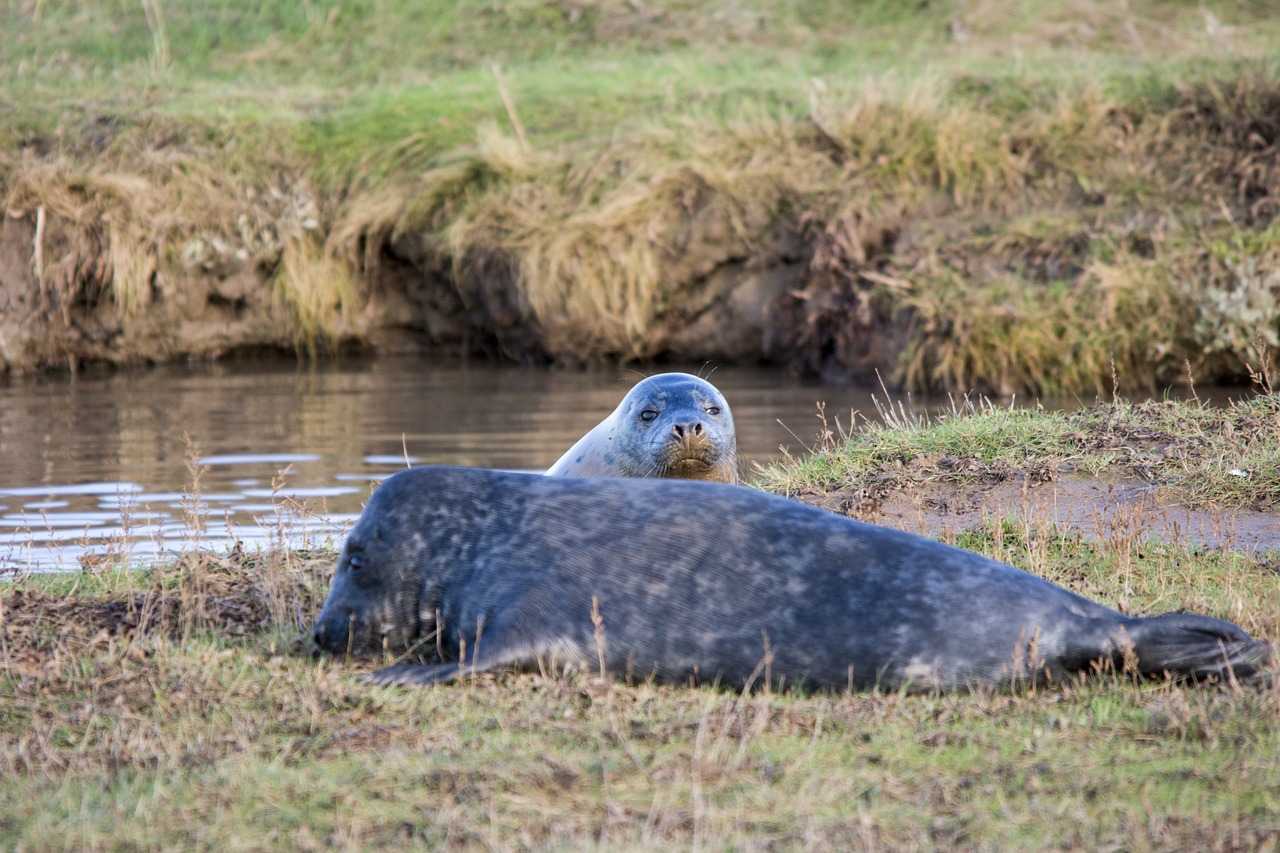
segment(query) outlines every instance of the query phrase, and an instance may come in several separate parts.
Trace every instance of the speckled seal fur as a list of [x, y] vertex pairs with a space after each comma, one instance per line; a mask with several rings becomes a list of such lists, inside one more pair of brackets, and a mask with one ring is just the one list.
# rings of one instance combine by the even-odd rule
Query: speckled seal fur
[[1269, 663], [1272, 649], [1229, 622], [1188, 613], [1132, 618], [1007, 565], [912, 534], [872, 526], [745, 487], [658, 479], [580, 479], [458, 468], [420, 467], [396, 473], [377, 489], [344, 545], [329, 594], [312, 636], [320, 648], [334, 653], [418, 649], [445, 662], [396, 664], [373, 675], [378, 683], [427, 684], [503, 667], [584, 668], [634, 680], [811, 689], [953, 690], [1059, 681], [1107, 665], [1192, 679], [1250, 677]]
[[699, 377], [683, 373], [665, 373], [649, 377], [636, 384], [610, 415], [586, 434], [545, 473], [551, 476], [628, 477], [663, 477], [733, 483], [739, 482], [734, 422], [727, 402], [717, 388]]

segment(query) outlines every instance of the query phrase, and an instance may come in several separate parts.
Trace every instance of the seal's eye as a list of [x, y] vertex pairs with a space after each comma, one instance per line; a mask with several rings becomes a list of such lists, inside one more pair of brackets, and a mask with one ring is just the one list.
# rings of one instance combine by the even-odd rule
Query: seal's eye
[[651, 409], [646, 409], [641, 412], [640, 415], [641, 420], [648, 422], [654, 420], [658, 415], [658, 411]]
[[721, 410], [718, 406], [711, 405], [711, 406], [706, 407], [705, 411], [709, 414], [714, 416], [720, 414]]
[[349, 571], [358, 572], [364, 568], [365, 562], [364, 557], [358, 553], [349, 555], [347, 562], [347, 567]]

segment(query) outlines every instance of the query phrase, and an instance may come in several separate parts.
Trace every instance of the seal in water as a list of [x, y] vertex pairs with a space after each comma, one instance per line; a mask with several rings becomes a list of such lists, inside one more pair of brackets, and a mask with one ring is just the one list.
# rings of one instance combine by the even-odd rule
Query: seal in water
[[580, 667], [643, 681], [837, 689], [945, 690], [1055, 682], [1106, 667], [1193, 680], [1243, 678], [1262, 673], [1272, 660], [1273, 648], [1229, 622], [1190, 613], [1131, 618], [1011, 566], [919, 536], [863, 523], [747, 487], [657, 479], [580, 479], [461, 468], [418, 467], [397, 473], [378, 487], [343, 547], [330, 591], [312, 635], [318, 647], [331, 652], [436, 650], [443, 663], [394, 665], [371, 676], [379, 684], [427, 684], [502, 667]]
[[736, 436], [730, 409], [722, 394], [706, 380], [686, 373], [665, 373], [646, 378], [631, 389], [616, 409], [584, 436], [545, 473], [552, 476], [621, 477], [660, 477], [738, 483]]

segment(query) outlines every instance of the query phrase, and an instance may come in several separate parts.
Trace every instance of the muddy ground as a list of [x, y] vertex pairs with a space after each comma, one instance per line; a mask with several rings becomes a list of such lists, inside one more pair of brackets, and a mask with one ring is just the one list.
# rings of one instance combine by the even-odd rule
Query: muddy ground
[[801, 501], [868, 522], [890, 526], [944, 540], [953, 540], [958, 533], [1013, 517], [1033, 530], [1055, 527], [1064, 531], [1077, 531], [1088, 538], [1112, 542], [1155, 540], [1182, 544], [1250, 551], [1266, 551], [1280, 547], [1280, 511], [1248, 508], [1195, 508], [1173, 501], [1161, 500], [1160, 489], [1140, 481], [1115, 481], [1067, 476], [1046, 481], [1037, 475], [1014, 472], [1001, 480], [977, 483], [930, 483], [880, 491], [873, 487], [850, 492], [803, 489], [792, 496]]

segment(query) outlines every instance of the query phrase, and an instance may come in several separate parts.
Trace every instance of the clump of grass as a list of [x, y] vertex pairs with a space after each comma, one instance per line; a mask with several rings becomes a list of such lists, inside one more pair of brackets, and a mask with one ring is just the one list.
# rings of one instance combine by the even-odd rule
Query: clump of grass
[[279, 262], [272, 282], [279, 297], [289, 306], [293, 319], [293, 336], [298, 347], [313, 355], [320, 346], [334, 347], [345, 331], [349, 333], [352, 315], [357, 303], [356, 287], [351, 267], [320, 244], [314, 236], [305, 232], [285, 235]]
[[[155, 269], [154, 242], [141, 224], [159, 217], [150, 183], [133, 174], [84, 170], [69, 161], [35, 163], [23, 167], [15, 164], [6, 185], [5, 206], [9, 215], [36, 220], [36, 243], [32, 248], [37, 284], [48, 308], [66, 314], [70, 304], [80, 299], [96, 300], [99, 292], [107, 290], [122, 313], [129, 317], [140, 311], [149, 303], [151, 279]], [[81, 227], [73, 233], [71, 245], [52, 243], [52, 223], [63, 220]]]
[[1149, 402], [1137, 405], [1117, 404], [1108, 415], [1103, 407], [1069, 416], [1088, 437], [1087, 448], [1115, 447], [1124, 451], [1122, 466], [1159, 485], [1164, 494], [1194, 507], [1225, 506], [1267, 509], [1280, 504], [1280, 474], [1270, 449], [1280, 437], [1280, 399], [1273, 392], [1230, 404], [1222, 414], [1196, 403]]
[[947, 468], [962, 460], [974, 460], [979, 469], [960, 466], [954, 477], [979, 476], [993, 464], [1018, 465], [1032, 461], [1065, 460], [1070, 430], [1057, 414], [997, 406], [985, 400], [976, 403], [967, 400], [954, 405], [951, 412], [932, 417], [896, 410], [881, 403], [879, 422], [864, 419], [860, 428], [843, 431], [806, 455], [760, 466], [753, 482], [762, 489], [788, 494], [807, 487], [823, 490], [839, 489], [891, 477], [896, 471], [899, 479], [913, 459], [927, 460], [922, 467], [946, 478], [937, 464], [944, 460]]
[[[303, 178], [266, 170], [254, 174], [232, 166], [224, 153], [210, 151], [186, 129], [172, 125], [124, 128], [106, 150], [73, 151], [45, 159], [8, 157], [2, 198], [9, 215], [38, 221], [32, 253], [41, 309], [58, 320], [54, 327], [69, 330], [83, 313], [113, 308], [126, 335], [149, 312], [173, 314], [178, 292], [202, 280], [257, 276], [274, 284], [279, 300], [286, 305], [284, 338], [291, 332], [299, 346], [311, 349], [345, 331], [354, 298], [351, 268], [323, 250], [322, 216], [314, 193]], [[271, 294], [236, 291], [223, 299], [272, 311]], [[187, 134], [178, 144], [172, 134]]]
[[[709, 132], [703, 124], [653, 128], [641, 136], [615, 139], [602, 150], [569, 150], [552, 155], [526, 150], [517, 139], [489, 125], [465, 160], [426, 172], [392, 199], [385, 194], [349, 208], [339, 228], [347, 245], [378, 244], [367, 236], [423, 232], [424, 246], [452, 260], [454, 283], [470, 301], [487, 307], [495, 325], [531, 323], [541, 330], [547, 352], [588, 359], [601, 351], [645, 358], [658, 352], [652, 332], [658, 317], [680, 304], [688, 277], [705, 275], [717, 262], [751, 253], [751, 244], [789, 200], [816, 189], [826, 170], [819, 155], [788, 144], [788, 128], [762, 115]], [[481, 278], [497, 269], [509, 269], [508, 294], [499, 293]], [[681, 252], [692, 243], [714, 254], [682, 269]]]
[[1271, 451], [1280, 441], [1280, 406], [1273, 392], [1230, 404], [1222, 411], [1199, 402], [1151, 401], [1135, 404], [1120, 400], [1067, 413], [997, 407], [986, 400], [930, 417], [905, 418], [885, 408], [880, 422], [870, 422], [804, 457], [769, 464], [758, 469], [754, 484], [767, 490], [792, 495], [808, 490], [899, 489], [939, 482], [993, 482], [1015, 476], [1037, 483], [1068, 473], [1130, 477], [1154, 485], [1163, 497], [1193, 507], [1215, 506], [1269, 508], [1280, 504], [1280, 478]]
[[[964, 240], [916, 265], [917, 286], [900, 303], [911, 319], [911, 336], [902, 358], [901, 377], [908, 386], [991, 387], [1002, 393], [1024, 392], [1054, 394], [1089, 388], [1104, 393], [1111, 362], [1150, 391], [1177, 381], [1189, 362], [1197, 376], [1243, 375], [1255, 356], [1250, 340], [1260, 334], [1268, 344], [1280, 334], [1280, 321], [1272, 311], [1280, 271], [1272, 225], [1256, 232], [1225, 220], [1210, 226], [1182, 226], [1153, 223], [1107, 233], [1070, 219], [1041, 221], [1057, 236], [1039, 234], [1033, 221], [1024, 232], [984, 236], [965, 246]], [[979, 267], [969, 265], [977, 255], [988, 259]]]
[[922, 286], [905, 297], [901, 306], [910, 316], [910, 340], [903, 353], [899, 376], [908, 387], [990, 388], [1005, 396], [1020, 393], [1056, 395], [1084, 390], [1104, 393], [1113, 363], [1124, 375], [1138, 377], [1149, 392], [1178, 379], [1189, 357], [1202, 361], [1201, 349], [1188, 327], [1195, 310], [1194, 300], [1179, 292], [1153, 263], [1125, 255], [1107, 261], [1089, 260], [1078, 282], [1039, 283], [1008, 272], [987, 277], [981, 283], [944, 262], [922, 264]]

